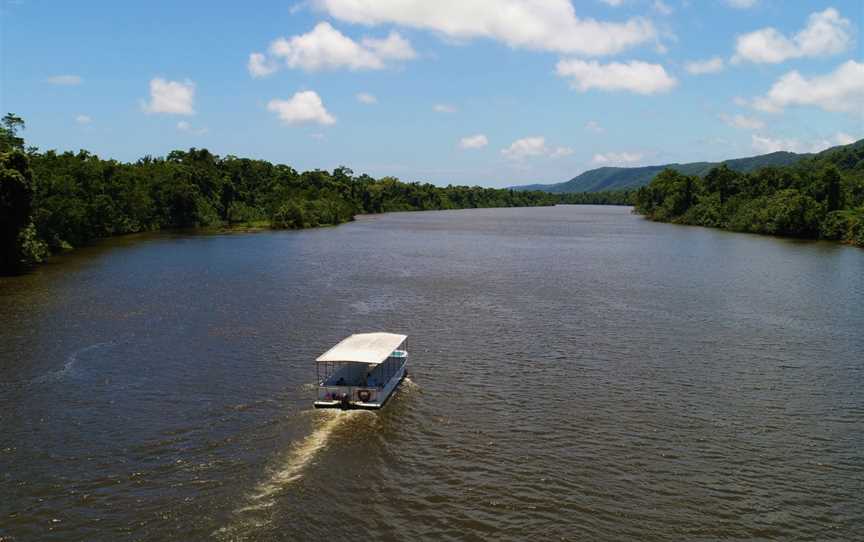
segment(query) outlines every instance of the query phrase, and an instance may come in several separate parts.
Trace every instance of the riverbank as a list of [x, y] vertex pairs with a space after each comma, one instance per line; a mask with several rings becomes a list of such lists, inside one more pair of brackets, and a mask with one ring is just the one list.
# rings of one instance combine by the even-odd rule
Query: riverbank
[[655, 221], [703, 226], [742, 232], [810, 239], [834, 240], [864, 248], [864, 139], [850, 145], [835, 147], [789, 167], [769, 167], [750, 173], [740, 173], [725, 167], [716, 168], [703, 177], [684, 175], [672, 169], [665, 170], [635, 194], [635, 212]]
[[0, 238], [0, 271], [17, 271], [42, 262], [48, 255], [85, 245], [94, 240], [120, 235], [189, 227], [241, 229], [302, 229], [349, 222], [355, 215], [399, 211], [545, 206], [560, 203], [560, 198], [544, 192], [525, 192], [475, 186], [436, 186], [428, 183], [404, 182], [392, 177], [375, 178], [357, 174], [343, 166], [332, 171], [316, 170], [300, 173], [289, 166], [231, 156], [219, 157], [204, 149], [176, 150], [161, 158], [146, 157], [131, 164], [102, 159], [88, 152], [24, 151], [23, 139], [16, 147], [0, 150], [0, 172], [11, 181], [2, 185], [9, 196], [1, 199], [10, 210]]

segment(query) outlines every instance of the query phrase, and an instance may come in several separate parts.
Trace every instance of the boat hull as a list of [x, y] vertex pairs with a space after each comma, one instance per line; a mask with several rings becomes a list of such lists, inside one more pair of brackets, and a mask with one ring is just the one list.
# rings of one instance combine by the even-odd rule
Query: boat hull
[[344, 390], [352, 400], [346, 402], [339, 400], [316, 400], [314, 404], [314, 408], [333, 408], [347, 410], [352, 409], [375, 410], [381, 409], [395, 392], [398, 387], [404, 379], [407, 373], [406, 365], [403, 364], [384, 387], [376, 390], [376, 400], [364, 401], [360, 400], [356, 395], [364, 388], [348, 387], [327, 387], [328, 390]]

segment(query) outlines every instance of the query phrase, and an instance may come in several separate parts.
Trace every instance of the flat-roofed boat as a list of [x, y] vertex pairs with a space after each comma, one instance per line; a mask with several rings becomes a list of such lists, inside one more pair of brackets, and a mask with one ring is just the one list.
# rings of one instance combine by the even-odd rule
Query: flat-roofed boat
[[318, 384], [317, 399], [314, 404], [315, 408], [372, 409], [379, 409], [384, 405], [407, 374], [408, 353], [406, 344], [407, 336], [393, 333], [376, 332], [370, 333], [353, 334], [340, 342], [316, 359], [316, 372]]

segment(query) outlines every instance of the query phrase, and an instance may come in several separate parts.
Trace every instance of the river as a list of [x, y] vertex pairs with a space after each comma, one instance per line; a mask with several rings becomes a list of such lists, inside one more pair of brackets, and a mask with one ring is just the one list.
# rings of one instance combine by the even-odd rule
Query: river
[[[61, 256], [25, 276], [0, 279], [0, 540], [579, 540], [854, 539], [864, 523], [864, 250], [831, 243], [788, 240], [644, 221], [624, 207], [557, 206], [370, 215], [343, 226], [302, 231], [212, 235], [162, 234], [117, 238]], [[381, 330], [409, 334], [410, 378], [380, 413], [314, 410], [314, 358], [351, 332]]]

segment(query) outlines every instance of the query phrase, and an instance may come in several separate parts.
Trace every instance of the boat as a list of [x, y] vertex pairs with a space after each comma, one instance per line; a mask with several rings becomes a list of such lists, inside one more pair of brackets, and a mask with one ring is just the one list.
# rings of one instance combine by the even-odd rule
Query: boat
[[316, 359], [316, 371], [318, 386], [317, 399], [313, 405], [317, 408], [367, 409], [381, 409], [407, 374], [408, 353], [406, 344], [407, 336], [393, 333], [376, 332], [355, 334], [344, 339]]

